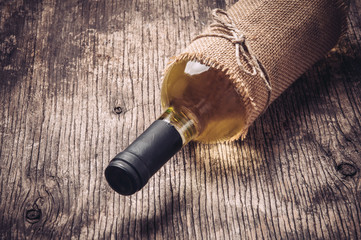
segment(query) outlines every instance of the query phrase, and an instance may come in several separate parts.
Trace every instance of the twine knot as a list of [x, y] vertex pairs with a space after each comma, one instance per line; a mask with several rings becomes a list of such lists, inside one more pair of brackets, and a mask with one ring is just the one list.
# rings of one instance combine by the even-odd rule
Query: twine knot
[[242, 35], [238, 38], [236, 38], [230, 41], [234, 44], [244, 44], [245, 42], [245, 37], [246, 36]]
[[[256, 76], [258, 74], [263, 81], [265, 85], [268, 92], [268, 98], [265, 106], [263, 110], [263, 113], [270, 103], [272, 88], [271, 83], [265, 69], [252, 51], [247, 42], [244, 34], [239, 30], [234, 22], [224, 10], [220, 9], [213, 9], [212, 14], [214, 21], [210, 26], [211, 33], [200, 34], [192, 40], [194, 41], [200, 38], [207, 37], [218, 37], [226, 39], [232, 43], [235, 47], [235, 55], [237, 63], [240, 69], [244, 72], [252, 76]], [[242, 63], [242, 58], [243, 60], [244, 63]]]

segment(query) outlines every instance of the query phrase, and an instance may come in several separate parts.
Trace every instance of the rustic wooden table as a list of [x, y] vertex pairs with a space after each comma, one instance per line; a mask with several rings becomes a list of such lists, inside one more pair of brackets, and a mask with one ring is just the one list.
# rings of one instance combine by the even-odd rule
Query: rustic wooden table
[[74, 1], [70, 0], [15, 1], [5, 0], [0, 3], [0, 239], [57, 239], [61, 238], [100, 239], [118, 238], [123, 239], [259, 239], [263, 238], [316, 239], [361, 239], [361, 233], [361, 45], [361, 0], [351, 2], [348, 33], [337, 48], [311, 69], [277, 100], [273, 103], [265, 114], [254, 123], [246, 140], [222, 144], [208, 144], [191, 143], [180, 152], [153, 177], [142, 191], [130, 197], [120, 196], [110, 189], [105, 180], [103, 172], [110, 159], [129, 144], [161, 113], [160, 96], [161, 72], [170, 57], [178, 53], [211, 21], [210, 10], [217, 7], [226, 8], [236, 0], [145, 1], [115, 0]]

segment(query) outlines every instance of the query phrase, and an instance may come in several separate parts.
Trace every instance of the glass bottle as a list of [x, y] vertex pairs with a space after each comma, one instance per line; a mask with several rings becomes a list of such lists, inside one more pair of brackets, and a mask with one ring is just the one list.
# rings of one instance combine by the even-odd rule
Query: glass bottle
[[162, 107], [166, 110], [157, 120], [126, 149], [115, 157], [109, 164], [105, 171], [106, 178], [110, 186], [121, 195], [130, 195], [141, 189], [148, 181], [151, 176], [156, 172], [178, 151], [191, 140], [209, 143], [233, 139], [237, 137], [245, 126], [246, 114], [245, 109], [236, 91], [227, 76], [221, 71], [196, 61], [188, 61], [184, 60], [174, 63], [166, 73], [164, 79], [161, 92]]

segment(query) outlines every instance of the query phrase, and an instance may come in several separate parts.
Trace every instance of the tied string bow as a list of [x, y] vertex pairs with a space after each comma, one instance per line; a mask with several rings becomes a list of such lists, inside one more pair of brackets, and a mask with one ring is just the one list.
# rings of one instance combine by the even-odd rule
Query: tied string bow
[[[263, 81], [265, 85], [268, 92], [268, 98], [265, 106], [263, 111], [263, 113], [270, 103], [270, 100], [272, 91], [272, 87], [267, 74], [264, 68], [250, 48], [247, 43], [245, 35], [238, 29], [233, 21], [226, 12], [221, 9], [214, 9], [212, 12], [214, 22], [210, 25], [211, 33], [201, 34], [194, 38], [193, 41], [205, 37], [218, 37], [223, 38], [231, 42], [235, 47], [235, 55], [237, 63], [240, 69], [244, 72], [252, 76], [256, 76], [258, 74]], [[242, 57], [246, 65], [242, 63]]]

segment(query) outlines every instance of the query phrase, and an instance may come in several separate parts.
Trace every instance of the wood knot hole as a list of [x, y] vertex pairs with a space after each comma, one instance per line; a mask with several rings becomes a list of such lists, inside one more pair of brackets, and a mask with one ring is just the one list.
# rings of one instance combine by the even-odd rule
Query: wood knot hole
[[113, 111], [115, 112], [113, 113], [120, 114], [124, 111], [123, 110], [120, 106], [115, 106], [117, 107], [114, 107]]
[[357, 172], [357, 168], [352, 164], [343, 162], [336, 166], [336, 170], [340, 172], [340, 173], [346, 177], [350, 177], [354, 176]]
[[29, 223], [33, 224], [39, 222], [41, 218], [42, 214], [41, 209], [37, 209], [39, 208], [35, 209], [31, 209], [26, 211], [26, 219]]

